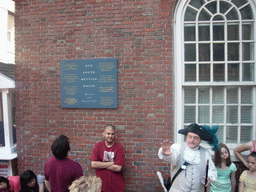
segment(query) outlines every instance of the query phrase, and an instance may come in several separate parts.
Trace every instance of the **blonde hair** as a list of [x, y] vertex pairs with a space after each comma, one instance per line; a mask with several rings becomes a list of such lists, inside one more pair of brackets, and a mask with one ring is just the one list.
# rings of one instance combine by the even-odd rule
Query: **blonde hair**
[[71, 186], [69, 188], [70, 192], [97, 192], [101, 189], [102, 183], [101, 179], [99, 177], [93, 176], [85, 177], [87, 176], [83, 176], [78, 179], [74, 181], [73, 182]]

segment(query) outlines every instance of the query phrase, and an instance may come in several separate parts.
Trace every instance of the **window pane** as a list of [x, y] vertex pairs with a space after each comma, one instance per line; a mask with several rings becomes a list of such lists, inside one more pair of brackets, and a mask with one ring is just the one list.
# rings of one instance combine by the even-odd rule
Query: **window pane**
[[252, 96], [253, 98], [252, 92], [252, 88], [250, 87], [242, 87], [241, 90], [241, 103], [244, 104], [252, 104]]
[[247, 64], [243, 64], [243, 81], [254, 81], [254, 64], [246, 63]]
[[254, 60], [254, 43], [243, 43], [243, 60]]
[[228, 81], [239, 81], [239, 64], [228, 64]]
[[242, 6], [248, 2], [248, 0], [232, 0], [232, 1], [238, 8]]
[[184, 111], [185, 109], [184, 114], [184, 122], [187, 123], [196, 122], [195, 119], [196, 112], [195, 107], [196, 106], [185, 106]]
[[204, 26], [199, 26], [199, 41], [209, 41], [210, 39], [210, 26], [208, 25]]
[[204, 5], [205, 1], [204, 3], [204, 0], [191, 0], [189, 4], [198, 9], [203, 5]]
[[198, 113], [199, 118], [198, 122], [203, 124], [205, 123], [209, 123], [209, 111], [210, 107], [208, 106], [199, 106], [199, 115]]
[[187, 7], [185, 15], [185, 19], [183, 20], [188, 21], [195, 21], [196, 15], [197, 13], [198, 12], [193, 9], [189, 7]]
[[238, 88], [227, 88], [227, 103], [230, 104], [238, 104]]
[[234, 24], [230, 25], [230, 23], [227, 27], [229, 28], [227, 30], [228, 34], [228, 40], [239, 40], [239, 28], [238, 24]]
[[2, 93], [0, 90], [0, 147], [1, 147], [5, 146], [5, 142], [4, 131], [3, 112], [2, 104], [3, 102], [2, 97]]
[[199, 101], [197, 101], [201, 104], [209, 104], [210, 102], [209, 92], [209, 88], [207, 87], [203, 87], [199, 88]]
[[241, 143], [245, 143], [249, 141], [253, 140], [253, 136], [252, 127], [250, 126], [242, 126], [241, 129], [241, 137], [240, 139]]
[[212, 101], [213, 104], [223, 104], [224, 102], [224, 88], [222, 87], [213, 87], [212, 92], [213, 92]]
[[215, 17], [214, 15], [213, 21], [218, 21], [225, 20], [225, 18], [224, 17], [220, 15], [216, 15]]
[[185, 87], [184, 90], [185, 93], [184, 94], [185, 99], [184, 99], [186, 104], [195, 104], [196, 102], [196, 88], [194, 87]]
[[219, 43], [215, 43], [214, 45], [213, 43], [213, 60], [216, 61], [224, 61], [224, 44]]
[[213, 27], [213, 40], [224, 40], [224, 24], [222, 23], [217, 23], [219, 24], [214, 24]]
[[223, 143], [224, 141], [223, 142], [224, 131], [223, 126], [219, 126], [218, 130], [216, 134], [217, 137], [219, 141], [219, 143]]
[[238, 110], [237, 106], [228, 106], [227, 109], [227, 123], [229, 123], [233, 124], [238, 123]]
[[223, 1], [220, 1], [220, 13], [224, 14], [224, 12], [225, 14], [227, 10], [228, 12], [228, 10], [231, 6], [231, 4]]
[[224, 81], [225, 79], [225, 65], [223, 64], [214, 64], [213, 67], [213, 75], [214, 81]]
[[196, 65], [194, 64], [186, 64], [185, 67], [185, 81], [188, 82], [194, 81], [195, 83], [196, 79]]
[[195, 26], [186, 26], [184, 29], [184, 35], [185, 41], [195, 41]]
[[205, 7], [213, 14], [215, 14], [217, 11], [217, 2], [215, 1], [213, 2], [212, 2], [206, 5]]
[[231, 9], [233, 10], [230, 10], [226, 16], [228, 20], [238, 20], [238, 16], [235, 8]]
[[238, 136], [237, 131], [237, 127], [235, 126], [227, 126], [226, 131], [226, 139], [227, 143], [237, 143], [237, 134]]
[[252, 107], [250, 106], [242, 106], [241, 109], [241, 123], [252, 123]]
[[210, 80], [210, 65], [208, 64], [200, 64], [199, 67], [199, 81], [205, 81], [209, 82]]
[[185, 61], [195, 61], [196, 59], [196, 48], [195, 44], [185, 44]]
[[210, 61], [210, 44], [199, 44], [199, 61]]
[[228, 60], [231, 61], [235, 61], [239, 60], [239, 43], [229, 43], [228, 46]]
[[4, 128], [3, 121], [0, 121], [0, 147], [6, 146], [5, 145], [5, 141], [4, 132]]
[[213, 110], [212, 113], [212, 122], [215, 123], [224, 123], [224, 106], [214, 106], [212, 110]]
[[250, 5], [247, 5], [247, 6], [241, 9], [240, 11], [242, 15], [242, 19], [244, 20], [248, 19], [252, 19], [253, 14], [251, 9]]
[[199, 21], [209, 21], [211, 19], [211, 15], [203, 9], [202, 9], [199, 16]]
[[244, 24], [242, 28], [242, 32], [243, 34], [242, 33], [243, 40], [253, 40], [254, 38], [253, 33], [253, 29], [252, 24]]

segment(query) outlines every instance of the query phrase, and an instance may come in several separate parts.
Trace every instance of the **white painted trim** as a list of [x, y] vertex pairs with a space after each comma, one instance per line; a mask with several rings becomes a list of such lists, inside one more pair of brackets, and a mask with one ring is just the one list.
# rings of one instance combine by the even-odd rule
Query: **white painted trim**
[[6, 89], [15, 88], [15, 81], [8, 77], [2, 73], [0, 71], [0, 89]]
[[5, 142], [5, 147], [7, 148], [11, 148], [12, 144], [11, 139], [13, 134], [12, 133], [12, 126], [11, 122], [12, 122], [10, 101], [9, 90], [7, 89], [3, 89], [2, 92], [2, 99], [3, 117], [4, 132]]
[[15, 143], [15, 145], [9, 148], [5, 146], [6, 147], [0, 147], [0, 160], [12, 160], [16, 158], [17, 158], [18, 154], [17, 156], [17, 146]]
[[2, 89], [0, 93], [2, 94], [2, 100], [3, 116], [4, 130], [5, 146], [0, 147], [0, 160], [9, 160], [17, 158], [17, 145], [15, 144], [13, 144], [13, 135], [12, 126], [13, 128], [12, 121], [11, 102], [10, 94], [9, 93], [9, 89]]
[[14, 13], [15, 11], [15, 2], [11, 0], [1, 0], [0, 3], [0, 8], [5, 9]]
[[183, 100], [181, 99], [183, 96], [182, 90], [183, 78], [184, 78], [183, 73], [184, 70], [183, 65], [183, 61], [184, 55], [180, 55], [180, 53], [184, 53], [183, 48], [182, 36], [183, 32], [181, 30], [183, 26], [183, 16], [184, 8], [187, 2], [185, 1], [178, 1], [175, 11], [174, 16], [174, 57], [175, 81], [174, 104], [175, 102], [174, 113], [174, 142], [179, 143], [183, 141], [185, 137], [180, 134], [178, 134], [178, 130], [182, 129], [183, 127], [184, 118], [183, 109]]

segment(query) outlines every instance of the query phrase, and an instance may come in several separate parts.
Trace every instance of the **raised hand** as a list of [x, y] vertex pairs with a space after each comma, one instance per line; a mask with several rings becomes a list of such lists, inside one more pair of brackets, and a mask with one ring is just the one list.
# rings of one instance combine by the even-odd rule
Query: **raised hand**
[[172, 144], [173, 143], [168, 140], [164, 140], [164, 141], [160, 143], [162, 150], [162, 154], [165, 156], [173, 155], [172, 154], [170, 150], [170, 147]]

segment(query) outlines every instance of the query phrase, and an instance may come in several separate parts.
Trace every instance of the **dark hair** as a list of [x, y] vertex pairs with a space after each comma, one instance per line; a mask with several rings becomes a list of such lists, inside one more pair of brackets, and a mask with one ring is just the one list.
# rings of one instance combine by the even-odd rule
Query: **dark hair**
[[247, 156], [249, 157], [250, 156], [256, 158], [256, 152], [252, 152]]
[[68, 151], [70, 151], [69, 139], [68, 137], [64, 135], [61, 135], [52, 143], [51, 148], [53, 154], [56, 158], [61, 160], [66, 158], [68, 154]]
[[9, 180], [7, 178], [0, 176], [0, 183], [4, 182], [5, 183], [7, 184], [7, 189], [11, 188], [10, 187]]
[[[37, 182], [37, 178], [34, 172], [30, 170], [26, 170], [28, 171], [23, 172], [20, 177], [20, 180], [21, 188], [20, 192], [39, 192], [39, 187]], [[35, 179], [35, 183], [36, 182], [34, 187], [29, 187], [28, 184], [33, 179]]]
[[225, 144], [221, 143], [219, 143], [218, 146], [218, 148], [215, 152], [214, 158], [214, 162], [216, 167], [220, 167], [221, 169], [221, 149], [224, 148], [228, 151], [229, 156], [226, 160], [226, 166], [230, 166], [232, 162], [230, 156], [230, 152], [228, 148]]

